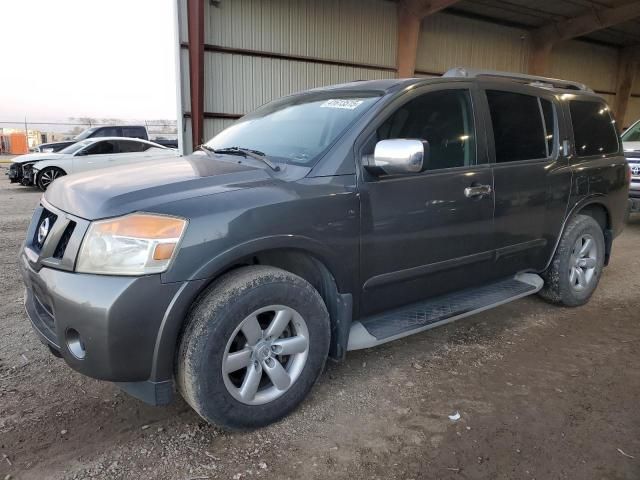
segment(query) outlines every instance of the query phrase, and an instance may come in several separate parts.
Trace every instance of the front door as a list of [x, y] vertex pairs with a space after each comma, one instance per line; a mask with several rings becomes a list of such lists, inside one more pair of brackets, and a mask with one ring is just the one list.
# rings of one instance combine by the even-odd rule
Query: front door
[[409, 95], [376, 125], [368, 128], [360, 151], [361, 155], [372, 155], [376, 142], [384, 139], [401, 138], [428, 140], [430, 147], [429, 159], [420, 173], [401, 175], [375, 175], [363, 169], [360, 181], [361, 203], [361, 272], [362, 288], [360, 314], [366, 315], [484, 282], [488, 276], [493, 259], [493, 185], [491, 168], [486, 164], [486, 147], [484, 135], [477, 135], [472, 88], [456, 88], [435, 89], [431, 87]]
[[114, 166], [118, 151], [116, 140], [101, 140], [90, 145], [77, 153], [73, 158], [73, 168], [74, 172], [81, 172]]

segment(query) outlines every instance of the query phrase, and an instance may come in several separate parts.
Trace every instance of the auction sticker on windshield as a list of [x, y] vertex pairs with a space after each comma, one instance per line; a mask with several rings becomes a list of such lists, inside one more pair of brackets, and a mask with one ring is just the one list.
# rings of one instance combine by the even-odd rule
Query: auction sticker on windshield
[[345, 99], [329, 99], [319, 106], [322, 108], [332, 108], [353, 110], [363, 103], [363, 100]]

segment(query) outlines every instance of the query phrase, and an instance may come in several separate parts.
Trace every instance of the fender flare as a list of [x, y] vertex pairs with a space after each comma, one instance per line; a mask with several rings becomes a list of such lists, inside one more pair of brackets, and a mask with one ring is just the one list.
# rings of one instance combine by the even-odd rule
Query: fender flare
[[337, 258], [337, 254], [320, 241], [302, 235], [278, 235], [274, 236], [262, 237], [244, 242], [218, 254], [205, 263], [188, 280], [213, 279], [228, 269], [241, 259], [262, 252], [281, 249], [294, 250], [311, 255], [325, 265], [336, 281], [339, 292], [350, 287], [344, 284], [345, 273], [341, 265], [331, 261], [332, 258]]
[[[283, 249], [294, 250], [314, 257], [326, 267], [335, 280], [339, 293], [341, 286], [338, 279], [342, 269], [336, 270], [337, 266], [327, 261], [331, 256], [331, 251], [325, 244], [307, 237], [292, 235], [280, 235], [269, 237], [262, 237], [239, 244], [228, 250], [222, 252], [209, 260], [190, 278], [184, 282], [171, 301], [162, 321], [156, 337], [151, 369], [150, 380], [155, 382], [168, 380], [173, 376], [174, 360], [178, 340], [184, 324], [185, 319], [193, 303], [203, 291], [222, 274], [243, 259], [266, 251]], [[343, 313], [351, 310], [350, 295], [345, 295], [341, 297], [341, 309]], [[342, 297], [346, 297], [346, 304], [342, 305], [345, 301]]]
[[[610, 212], [608, 207], [602, 199], [606, 198], [605, 194], [598, 193], [596, 194], [592, 194], [578, 201], [569, 211], [565, 217], [558, 235], [553, 249], [548, 260], [543, 269], [543, 271], [547, 270], [552, 262], [567, 225], [570, 219], [574, 217], [580, 210], [587, 206], [596, 204], [602, 206], [606, 211], [608, 216], [610, 216]], [[604, 234], [605, 238], [605, 242], [612, 242], [606, 238], [608, 238], [606, 228]]]

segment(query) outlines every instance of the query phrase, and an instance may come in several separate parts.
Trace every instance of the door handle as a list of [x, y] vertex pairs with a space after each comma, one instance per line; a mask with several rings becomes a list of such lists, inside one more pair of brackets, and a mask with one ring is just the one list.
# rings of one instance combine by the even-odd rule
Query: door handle
[[489, 185], [475, 185], [473, 186], [467, 187], [464, 189], [464, 193], [467, 198], [481, 197], [492, 193], [492, 187]]

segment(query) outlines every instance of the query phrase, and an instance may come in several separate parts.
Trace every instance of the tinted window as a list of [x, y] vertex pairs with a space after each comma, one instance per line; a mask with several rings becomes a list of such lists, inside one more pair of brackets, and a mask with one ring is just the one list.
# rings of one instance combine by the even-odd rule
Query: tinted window
[[638, 121], [628, 129], [622, 134], [622, 142], [640, 142], [640, 121]]
[[272, 160], [303, 165], [312, 165], [345, 131], [352, 123], [367, 111], [380, 97], [365, 93], [355, 95], [351, 92], [325, 91], [292, 96], [271, 102], [241, 119], [209, 141], [207, 145], [215, 149], [222, 149], [234, 146], [263, 152]]
[[123, 140], [118, 142], [119, 148], [119, 153], [126, 153], [143, 152], [150, 146], [142, 142], [130, 141]]
[[142, 127], [122, 127], [122, 136], [126, 137], [146, 139], [147, 138], [145, 129]]
[[445, 90], [423, 95], [409, 102], [401, 107], [395, 112], [377, 129], [375, 137], [370, 143], [365, 150], [367, 154], [372, 154], [376, 142], [380, 140], [400, 138], [428, 140], [430, 147], [430, 157], [424, 169], [429, 170], [466, 166], [474, 164], [476, 152], [475, 141], [475, 133], [471, 103], [469, 92], [465, 90]]
[[65, 154], [72, 154], [87, 146], [87, 145], [91, 143], [91, 141], [81, 141], [66, 147], [58, 152], [58, 153]]
[[551, 156], [553, 152], [553, 148], [555, 141], [555, 131], [556, 129], [554, 109], [553, 104], [549, 100], [543, 99], [539, 99], [543, 115], [544, 124], [545, 130], [545, 136], [547, 144], [547, 156]]
[[534, 96], [502, 91], [486, 91], [492, 120], [495, 145], [496, 163], [543, 158], [547, 157], [547, 145], [538, 98]]
[[103, 127], [105, 128], [101, 128], [94, 134], [90, 136], [94, 137], [104, 137], [119, 136], [118, 128], [114, 127]]
[[576, 153], [578, 157], [614, 153], [618, 151], [618, 136], [608, 107], [604, 104], [600, 102], [574, 100], [570, 102], [570, 110], [574, 136]]
[[101, 141], [94, 144], [82, 152], [86, 155], [113, 154], [112, 153], [116, 152], [115, 145], [115, 141], [106, 140], [108, 141]]
[[82, 140], [90, 137], [100, 128], [98, 127], [94, 127], [86, 129], [85, 130], [76, 136], [75, 135], [74, 140]]

